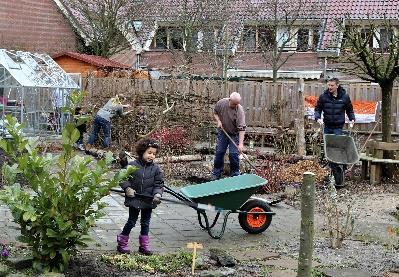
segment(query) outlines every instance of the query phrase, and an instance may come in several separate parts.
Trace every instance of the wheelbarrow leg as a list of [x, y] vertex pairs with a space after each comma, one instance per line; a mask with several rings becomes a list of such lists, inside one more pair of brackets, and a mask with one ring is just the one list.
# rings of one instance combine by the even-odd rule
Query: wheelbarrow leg
[[213, 228], [217, 221], [220, 215], [220, 211], [219, 213], [218, 211], [214, 219], [212, 224], [210, 225], [212, 226], [205, 227], [202, 222], [201, 213], [204, 213], [204, 216], [207, 220], [207, 216], [205, 212], [203, 211], [201, 211], [201, 212], [197, 210], [198, 218], [199, 223], [202, 228], [204, 229]]
[[[215, 224], [219, 215], [216, 216], [211, 228], [209, 225], [209, 223], [207, 215], [205, 211], [197, 211], [198, 213], [199, 220], [201, 227], [207, 230], [209, 235], [213, 238], [215, 239], [219, 239], [223, 236], [227, 222], [228, 216], [230, 215], [231, 211], [230, 211], [225, 214], [221, 230], [218, 234], [213, 234], [212, 229], [212, 228]], [[201, 220], [201, 215], [203, 215], [205, 220], [205, 223], [206, 227], [204, 228], [202, 223]]]

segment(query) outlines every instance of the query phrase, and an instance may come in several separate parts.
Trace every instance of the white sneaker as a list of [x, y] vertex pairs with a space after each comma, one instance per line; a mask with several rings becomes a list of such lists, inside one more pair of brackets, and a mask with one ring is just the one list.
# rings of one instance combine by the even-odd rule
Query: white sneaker
[[77, 148], [82, 151], [84, 151], [85, 150], [83, 144], [79, 144]]

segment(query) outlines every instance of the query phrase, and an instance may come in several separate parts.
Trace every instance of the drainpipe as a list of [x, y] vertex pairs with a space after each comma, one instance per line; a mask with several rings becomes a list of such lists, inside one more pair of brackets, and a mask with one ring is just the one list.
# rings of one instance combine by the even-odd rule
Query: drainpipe
[[136, 59], [135, 68], [136, 70], [140, 69], [141, 57], [141, 53], [136, 53]]
[[326, 73], [327, 75], [326, 71], [327, 73], [327, 57], [324, 57], [324, 62], [323, 75], [325, 80], [327, 80], [328, 79]]

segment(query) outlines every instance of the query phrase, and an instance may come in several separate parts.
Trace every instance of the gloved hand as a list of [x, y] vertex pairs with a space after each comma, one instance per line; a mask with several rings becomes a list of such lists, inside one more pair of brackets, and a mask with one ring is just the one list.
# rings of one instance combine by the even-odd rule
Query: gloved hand
[[159, 205], [161, 202], [161, 198], [160, 200], [161, 196], [158, 192], [157, 194], [154, 195], [153, 202], [154, 204]]
[[320, 126], [323, 126], [324, 123], [322, 119], [318, 119], [317, 122]]
[[125, 190], [125, 194], [128, 198], [129, 197], [133, 198], [135, 195], [135, 190], [130, 187], [127, 187]]
[[353, 120], [349, 122], [349, 127], [351, 128], [355, 127], [354, 126], [355, 121]]

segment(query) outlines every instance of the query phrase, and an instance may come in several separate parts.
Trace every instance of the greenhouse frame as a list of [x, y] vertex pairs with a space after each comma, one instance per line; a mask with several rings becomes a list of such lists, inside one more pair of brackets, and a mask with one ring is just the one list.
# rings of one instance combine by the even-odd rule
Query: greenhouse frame
[[69, 103], [68, 96], [73, 90], [80, 90], [79, 86], [72, 79], [49, 55], [19, 51], [0, 49], [0, 132], [3, 137], [7, 136], [7, 132], [4, 127], [4, 121], [5, 115], [10, 114], [17, 118], [18, 122], [22, 124], [24, 135], [29, 136], [40, 136], [59, 135], [63, 127], [70, 119], [70, 114], [62, 112], [62, 107], [66, 107]]

